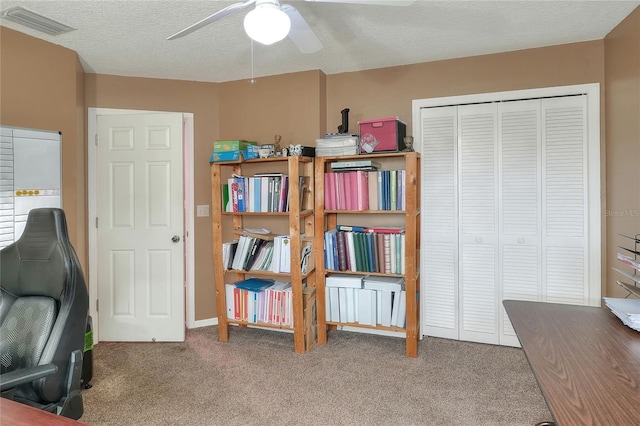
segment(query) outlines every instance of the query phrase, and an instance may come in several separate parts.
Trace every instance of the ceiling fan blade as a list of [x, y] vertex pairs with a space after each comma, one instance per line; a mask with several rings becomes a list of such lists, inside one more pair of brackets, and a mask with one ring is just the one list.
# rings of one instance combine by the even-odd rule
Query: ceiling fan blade
[[310, 2], [316, 2], [339, 3], [359, 4], [368, 5], [396, 6], [408, 6], [416, 2], [413, 0], [304, 0]]
[[174, 34], [167, 38], [167, 40], [173, 40], [182, 37], [191, 33], [232, 13], [238, 10], [240, 10], [256, 2], [253, 0], [249, 0], [247, 1], [233, 4], [217, 12], [178, 32]]
[[309, 26], [300, 13], [293, 7], [289, 5], [282, 5], [281, 8], [289, 17], [291, 21], [291, 28], [288, 36], [303, 54], [308, 54], [317, 52], [322, 48], [322, 44], [313, 31]]

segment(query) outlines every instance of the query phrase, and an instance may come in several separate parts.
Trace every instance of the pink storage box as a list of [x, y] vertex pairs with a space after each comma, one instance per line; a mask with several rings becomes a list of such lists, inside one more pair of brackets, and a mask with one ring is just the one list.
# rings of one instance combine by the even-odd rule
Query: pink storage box
[[385, 118], [369, 120], [363, 120], [358, 122], [359, 127], [360, 153], [363, 154], [379, 152], [391, 152], [400, 151], [405, 148], [404, 139], [406, 135], [406, 123], [402, 122], [396, 117]]

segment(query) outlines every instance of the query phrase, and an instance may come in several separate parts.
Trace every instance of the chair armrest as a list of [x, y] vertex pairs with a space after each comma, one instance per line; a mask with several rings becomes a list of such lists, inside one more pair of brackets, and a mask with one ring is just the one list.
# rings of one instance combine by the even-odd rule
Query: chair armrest
[[0, 391], [4, 392], [4, 391], [15, 387], [22, 384], [29, 383], [57, 372], [58, 368], [55, 364], [45, 364], [17, 370], [2, 374], [0, 377]]

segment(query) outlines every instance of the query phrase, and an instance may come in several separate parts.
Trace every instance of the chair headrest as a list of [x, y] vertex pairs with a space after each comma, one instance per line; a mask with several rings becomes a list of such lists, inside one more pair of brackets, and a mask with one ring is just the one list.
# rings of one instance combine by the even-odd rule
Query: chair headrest
[[4, 248], [1, 253], [1, 284], [3, 289], [19, 297], [24, 296], [48, 296], [59, 300], [66, 284], [66, 278], [69, 273], [70, 259], [70, 245], [64, 211], [57, 208], [38, 208], [30, 211], [23, 234], [15, 243]]

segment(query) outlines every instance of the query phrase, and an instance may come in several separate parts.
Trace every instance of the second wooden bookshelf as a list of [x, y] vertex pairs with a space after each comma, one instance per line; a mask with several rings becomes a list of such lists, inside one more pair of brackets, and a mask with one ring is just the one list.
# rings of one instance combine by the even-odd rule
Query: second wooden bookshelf
[[[420, 281], [418, 262], [419, 251], [420, 185], [420, 154], [413, 152], [397, 152], [393, 153], [332, 157], [318, 157], [315, 161], [315, 223], [316, 285], [318, 325], [318, 344], [326, 344], [329, 331], [347, 327], [393, 332], [403, 335], [405, 339], [405, 351], [407, 356], [416, 358], [419, 333], [419, 301]], [[399, 278], [403, 278], [406, 294], [406, 321], [404, 326], [394, 325], [390, 326], [362, 324], [357, 322], [333, 321], [327, 318], [326, 282], [328, 277], [337, 274], [360, 275]], [[361, 269], [354, 271], [327, 267], [326, 257], [327, 250], [324, 237], [325, 233], [336, 229], [340, 225], [357, 225], [373, 232], [377, 229], [402, 229], [403, 243], [402, 270], [380, 272], [381, 268], [369, 265], [366, 273]], [[331, 167], [332, 163], [349, 161], [358, 162], [364, 160], [373, 160], [381, 165], [377, 176], [392, 175], [391, 182], [381, 183], [377, 188], [379, 194], [384, 197], [385, 188], [389, 188], [384, 202], [379, 200], [379, 208], [370, 208], [352, 189], [344, 188], [346, 195], [342, 204], [334, 202], [341, 197], [326, 191], [326, 185], [334, 185], [332, 177], [328, 177], [332, 172], [341, 173]], [[391, 187], [395, 191], [401, 191], [402, 203], [397, 192], [391, 194]], [[372, 183], [371, 192], [376, 187]]]

